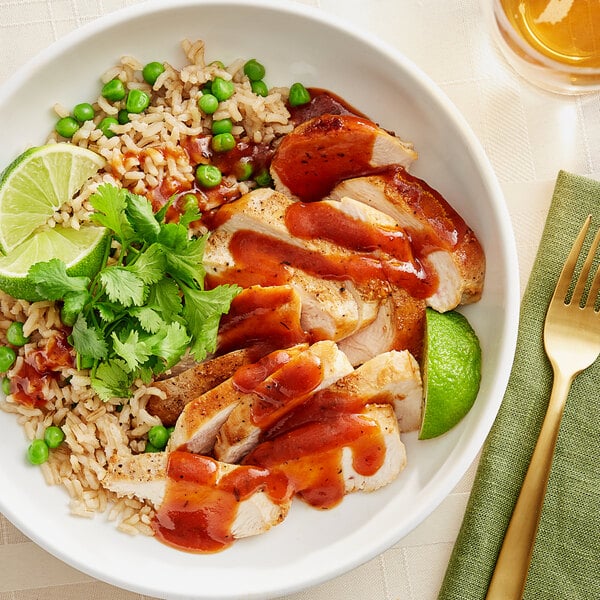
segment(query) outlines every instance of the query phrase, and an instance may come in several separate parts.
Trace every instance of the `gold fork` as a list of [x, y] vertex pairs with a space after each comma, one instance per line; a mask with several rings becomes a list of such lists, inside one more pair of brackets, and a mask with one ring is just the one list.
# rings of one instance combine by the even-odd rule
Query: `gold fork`
[[600, 313], [595, 308], [600, 286], [600, 269], [597, 269], [591, 284], [587, 285], [590, 272], [600, 238], [600, 229], [596, 234], [585, 260], [570, 299], [569, 295], [574, 273], [591, 220], [591, 214], [585, 221], [575, 241], [563, 268], [547, 312], [544, 329], [544, 346], [554, 372], [554, 381], [546, 415], [520, 493], [507, 529], [488, 591], [486, 600], [521, 600], [527, 577], [562, 416], [571, 385], [575, 377], [594, 362], [600, 353]]

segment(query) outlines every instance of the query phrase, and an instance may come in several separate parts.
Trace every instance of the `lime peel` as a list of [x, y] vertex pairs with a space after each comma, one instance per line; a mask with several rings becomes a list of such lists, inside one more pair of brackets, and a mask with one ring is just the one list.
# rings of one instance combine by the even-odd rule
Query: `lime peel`
[[423, 360], [424, 404], [422, 424], [419, 434], [419, 439], [428, 439], [444, 434], [461, 421], [471, 408], [478, 394], [481, 378], [481, 348], [476, 334], [464, 315], [455, 311], [439, 313], [428, 307], [426, 318], [426, 346]]

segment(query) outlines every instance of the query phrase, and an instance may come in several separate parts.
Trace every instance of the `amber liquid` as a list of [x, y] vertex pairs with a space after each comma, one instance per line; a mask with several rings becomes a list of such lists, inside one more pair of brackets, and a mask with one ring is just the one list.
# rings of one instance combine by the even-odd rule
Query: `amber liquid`
[[600, 0], [501, 0], [506, 16], [518, 35], [543, 56], [569, 67], [591, 69], [600, 69]]

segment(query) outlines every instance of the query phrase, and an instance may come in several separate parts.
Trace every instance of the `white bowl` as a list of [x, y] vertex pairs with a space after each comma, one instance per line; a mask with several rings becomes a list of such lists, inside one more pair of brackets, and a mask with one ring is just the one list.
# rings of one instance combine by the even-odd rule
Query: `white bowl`
[[454, 430], [437, 439], [420, 443], [413, 434], [405, 437], [409, 465], [396, 482], [375, 493], [351, 495], [332, 511], [320, 512], [297, 501], [285, 522], [264, 535], [237, 542], [231, 549], [210, 556], [179, 552], [144, 536], [133, 537], [117, 532], [103, 515], [89, 521], [69, 516], [67, 495], [62, 488], [45, 486], [40, 470], [25, 463], [26, 439], [12, 416], [0, 413], [0, 510], [31, 539], [66, 563], [104, 581], [139, 593], [168, 598], [267, 598], [294, 592], [346, 572], [390, 547], [424, 520], [453, 488], [476, 457], [498, 411], [510, 370], [516, 337], [519, 298], [516, 253], [508, 215], [498, 183], [477, 139], [450, 101], [417, 67], [389, 46], [350, 26], [334, 22], [328, 15], [303, 6], [272, 0], [157, 1], [134, 6], [107, 16], [65, 37], [26, 65], [0, 89], [0, 107], [3, 123], [0, 165], [5, 166], [25, 148], [42, 143], [54, 124], [51, 108], [56, 101], [68, 107], [97, 96], [99, 75], [126, 53], [145, 61], [166, 60], [182, 65], [181, 39], [205, 39], [209, 59], [259, 58], [266, 66], [270, 85], [288, 85], [295, 81], [330, 89], [404, 139], [413, 141], [421, 156], [411, 170], [441, 191], [477, 233], [487, 255], [487, 280], [482, 301], [463, 309], [482, 340], [483, 374], [480, 394], [472, 411]]

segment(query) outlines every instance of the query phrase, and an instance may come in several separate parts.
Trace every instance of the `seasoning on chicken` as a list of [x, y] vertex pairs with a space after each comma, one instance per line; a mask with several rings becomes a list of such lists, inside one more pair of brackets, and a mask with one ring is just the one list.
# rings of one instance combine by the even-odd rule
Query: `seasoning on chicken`
[[353, 115], [340, 115], [324, 114], [300, 124], [282, 140], [273, 157], [270, 170], [277, 189], [296, 199], [307, 202], [323, 199], [336, 184], [344, 179], [372, 173], [386, 166], [399, 164], [408, 167], [418, 156], [411, 145], [390, 134], [366, 118]]

